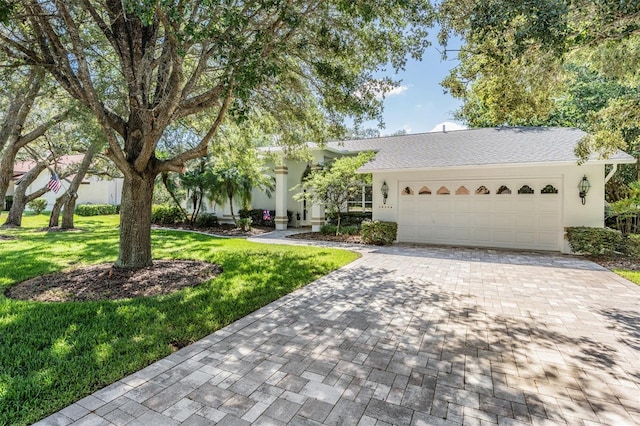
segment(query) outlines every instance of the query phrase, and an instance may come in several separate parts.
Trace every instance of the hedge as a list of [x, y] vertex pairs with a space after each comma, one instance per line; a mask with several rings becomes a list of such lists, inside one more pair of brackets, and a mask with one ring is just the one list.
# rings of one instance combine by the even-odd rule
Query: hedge
[[197, 216], [195, 224], [199, 227], [213, 227], [218, 226], [218, 219], [216, 215], [212, 213], [202, 213]]
[[[241, 209], [239, 213], [241, 219], [251, 218], [251, 225], [254, 226], [275, 227], [275, 218], [276, 212], [273, 210], [269, 210], [269, 220], [265, 220], [264, 215], [265, 210], [261, 209], [253, 209], [249, 210], [245, 209]], [[291, 222], [293, 215], [293, 211], [287, 211], [288, 223], [292, 223]]]
[[[340, 225], [349, 226], [356, 226], [360, 227], [361, 223], [365, 220], [372, 220], [372, 212], [343, 212], [340, 216]], [[331, 225], [337, 225], [337, 215], [333, 214], [327, 214], [327, 219]]]
[[151, 221], [153, 224], [172, 225], [178, 223], [182, 223], [184, 220], [184, 216], [182, 212], [179, 207], [175, 206], [167, 205], [152, 205], [152, 214]]
[[90, 216], [107, 215], [118, 214], [120, 209], [120, 205], [100, 204], [81, 204], [76, 207], [75, 213], [80, 216]]
[[[350, 226], [340, 226], [340, 235], [359, 235], [359, 227], [354, 225]], [[320, 234], [325, 235], [336, 235], [337, 231], [337, 225], [325, 224], [320, 228]]]
[[367, 220], [362, 222], [361, 227], [361, 236], [363, 243], [367, 244], [382, 245], [392, 244], [396, 240], [397, 234], [397, 223], [393, 222], [375, 221], [371, 221]]
[[620, 231], [615, 230], [608, 228], [586, 227], [571, 227], [567, 229], [567, 236], [572, 252], [577, 253], [593, 255], [606, 255], [614, 253], [622, 249], [623, 241], [623, 237]]

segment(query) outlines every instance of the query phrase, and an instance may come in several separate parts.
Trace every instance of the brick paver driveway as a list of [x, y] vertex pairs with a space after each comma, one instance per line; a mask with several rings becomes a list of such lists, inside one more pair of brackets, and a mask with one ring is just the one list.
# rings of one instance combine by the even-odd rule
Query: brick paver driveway
[[131, 425], [214, 424], [400, 424], [640, 424], [640, 288], [590, 262], [558, 255], [447, 248], [394, 247], [366, 249], [359, 260], [67, 408], [43, 421], [47, 424], [127, 424]]

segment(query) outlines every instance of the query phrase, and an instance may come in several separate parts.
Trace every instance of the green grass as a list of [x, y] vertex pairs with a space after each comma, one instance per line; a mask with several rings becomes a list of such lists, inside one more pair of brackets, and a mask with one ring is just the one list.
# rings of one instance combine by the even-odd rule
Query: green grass
[[613, 269], [613, 271], [617, 274], [638, 285], [640, 285], [640, 271], [629, 270], [619, 269]]
[[357, 258], [357, 253], [323, 248], [258, 244], [238, 239], [219, 239], [203, 235], [169, 231], [153, 231], [153, 258], [197, 259], [222, 264], [223, 274], [205, 284], [169, 295], [149, 298], [96, 302], [45, 303], [17, 301], [3, 297], [4, 290], [15, 283], [36, 276], [80, 265], [116, 261], [118, 245], [118, 216], [76, 218], [76, 225], [84, 231], [77, 233], [49, 233], [35, 231], [47, 225], [48, 216], [25, 216], [22, 230], [0, 230], [2, 234], [18, 237], [14, 240], [0, 240], [0, 425], [32, 423], [133, 372], [171, 353], [170, 342], [191, 343], [264, 305]]

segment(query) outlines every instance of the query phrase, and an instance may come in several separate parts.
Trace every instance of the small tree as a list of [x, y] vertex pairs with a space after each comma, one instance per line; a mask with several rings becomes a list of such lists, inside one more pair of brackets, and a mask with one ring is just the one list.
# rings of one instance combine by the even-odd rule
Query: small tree
[[376, 156], [373, 152], [362, 152], [354, 157], [344, 157], [335, 161], [325, 168], [313, 171], [305, 181], [292, 189], [301, 191], [293, 196], [298, 201], [305, 199], [312, 203], [322, 203], [329, 212], [337, 217], [336, 236], [340, 233], [341, 209], [345, 204], [361, 187], [363, 183], [362, 175], [358, 175], [358, 169]]

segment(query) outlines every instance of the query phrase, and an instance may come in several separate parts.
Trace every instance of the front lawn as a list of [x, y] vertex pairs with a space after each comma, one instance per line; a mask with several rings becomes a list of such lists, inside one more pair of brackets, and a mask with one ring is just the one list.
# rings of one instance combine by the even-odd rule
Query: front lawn
[[612, 269], [612, 271], [621, 276], [634, 283], [638, 285], [640, 285], [640, 271], [636, 270], [614, 269]]
[[50, 303], [18, 301], [6, 298], [3, 292], [12, 284], [36, 276], [82, 265], [116, 261], [118, 245], [118, 216], [78, 217], [75, 222], [82, 232], [42, 232], [37, 230], [47, 225], [48, 216], [25, 216], [21, 230], [0, 230], [0, 235], [16, 238], [0, 238], [0, 425], [32, 423], [133, 372], [171, 353], [173, 347], [188, 344], [242, 317], [268, 303], [357, 258], [357, 253], [323, 248], [258, 244], [238, 239], [220, 239], [204, 235], [172, 231], [153, 231], [154, 258], [204, 260], [222, 265], [223, 273], [205, 284], [169, 295], [147, 298], [112, 301]]

